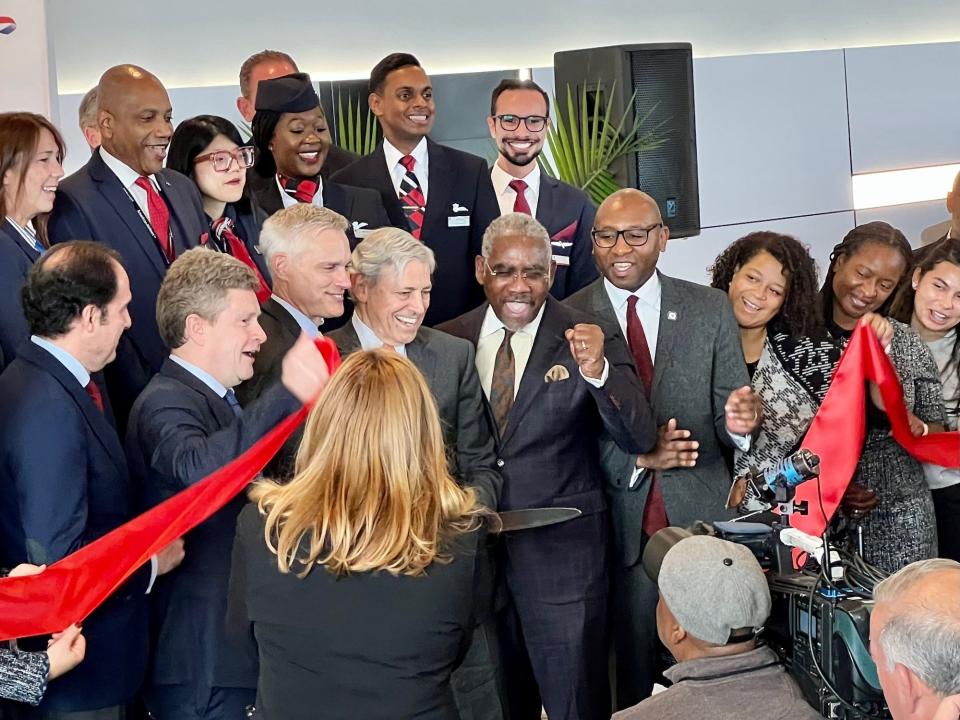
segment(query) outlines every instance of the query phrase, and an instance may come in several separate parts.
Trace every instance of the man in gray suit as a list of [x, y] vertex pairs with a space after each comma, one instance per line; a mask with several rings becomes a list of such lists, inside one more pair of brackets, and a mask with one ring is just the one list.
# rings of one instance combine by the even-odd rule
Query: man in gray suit
[[[470, 342], [421, 325], [429, 305], [435, 261], [433, 250], [413, 238], [407, 231], [391, 227], [376, 229], [354, 249], [351, 261], [351, 290], [356, 310], [346, 325], [329, 333], [343, 356], [356, 351], [387, 347], [408, 358], [422, 373], [436, 400], [454, 478], [476, 489], [480, 502], [496, 510], [503, 481], [497, 469], [494, 441], [475, 364], [475, 352]], [[497, 720], [502, 717], [496, 658], [496, 637], [491, 617], [492, 601], [490, 597], [485, 615], [478, 618], [478, 627], [464, 662], [453, 675], [452, 683], [461, 717], [465, 720]], [[486, 569], [493, 572], [492, 563]]]
[[628, 349], [652, 405], [660, 432], [657, 446], [649, 455], [630, 455], [608, 442], [603, 454], [614, 533], [615, 566], [612, 576], [613, 635], [616, 649], [616, 697], [618, 709], [634, 705], [650, 694], [656, 673], [657, 638], [655, 614], [658, 593], [643, 571], [640, 562], [646, 538], [668, 524], [684, 526], [698, 519], [709, 520], [726, 518], [725, 502], [731, 479], [723, 448], [748, 447], [760, 417], [760, 401], [750, 388], [737, 327], [728, 298], [719, 291], [663, 275], [655, 269], [659, 254], [664, 251], [669, 235], [655, 200], [638, 190], [626, 189], [613, 194], [599, 207], [593, 230], [593, 253], [602, 277], [566, 300], [571, 307], [591, 314]]

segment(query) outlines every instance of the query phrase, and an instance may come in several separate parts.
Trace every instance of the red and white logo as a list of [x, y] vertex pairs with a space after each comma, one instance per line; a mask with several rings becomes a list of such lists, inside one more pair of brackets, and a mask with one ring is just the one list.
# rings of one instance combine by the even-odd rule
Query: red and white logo
[[0, 35], [11, 35], [16, 29], [16, 23], [14, 18], [6, 16], [0, 16]]

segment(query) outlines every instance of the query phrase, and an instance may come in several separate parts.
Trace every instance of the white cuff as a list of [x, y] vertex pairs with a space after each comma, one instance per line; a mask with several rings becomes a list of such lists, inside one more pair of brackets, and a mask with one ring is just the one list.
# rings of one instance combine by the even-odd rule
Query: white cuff
[[148, 586], [144, 594], [150, 594], [152, 590], [155, 581], [158, 576], [158, 572], [159, 566], [158, 559], [156, 555], [150, 557], [151, 571], [151, 575]]
[[604, 365], [600, 379], [595, 379], [585, 376], [580, 369], [580, 373], [585, 381], [597, 388], [603, 387], [607, 380], [609, 375], [609, 364], [606, 358], [604, 356]]
[[647, 471], [647, 468], [639, 467], [635, 467], [632, 473], [629, 483], [628, 487], [631, 489], [635, 487], [643, 476]]
[[737, 449], [743, 452], [749, 452], [752, 444], [752, 435], [746, 435], [736, 434], [727, 430], [729, 436], [734, 443]]

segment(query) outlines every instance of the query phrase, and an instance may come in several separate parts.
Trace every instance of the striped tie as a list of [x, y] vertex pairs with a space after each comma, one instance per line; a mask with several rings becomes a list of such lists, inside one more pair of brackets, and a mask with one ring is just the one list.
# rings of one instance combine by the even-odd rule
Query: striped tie
[[413, 156], [407, 155], [400, 160], [406, 171], [400, 183], [399, 199], [401, 200], [411, 235], [417, 239], [421, 239], [421, 233], [425, 210], [426, 201], [417, 178], [414, 172], [415, 160]]

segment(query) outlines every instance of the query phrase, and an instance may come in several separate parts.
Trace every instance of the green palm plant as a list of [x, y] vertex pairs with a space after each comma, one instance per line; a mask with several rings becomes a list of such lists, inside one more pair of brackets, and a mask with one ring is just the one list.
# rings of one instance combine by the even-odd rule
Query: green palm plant
[[661, 129], [666, 119], [652, 127], [645, 127], [656, 105], [642, 115], [635, 115], [632, 124], [627, 119], [636, 98], [636, 92], [631, 96], [619, 118], [613, 117], [613, 102], [616, 86], [615, 82], [608, 95], [608, 100], [601, 112], [600, 102], [594, 102], [591, 113], [586, 86], [581, 89], [578, 112], [570, 85], [566, 89], [566, 103], [564, 108], [557, 102], [556, 116], [549, 129], [546, 140], [552, 162], [545, 153], [540, 156], [541, 166], [548, 175], [584, 190], [598, 206], [606, 197], [621, 188], [610, 169], [613, 162], [624, 155], [650, 150], [666, 142]]
[[345, 98], [338, 90], [337, 99], [337, 135], [336, 144], [341, 148], [362, 156], [368, 155], [374, 151], [379, 141], [379, 125], [368, 106], [365, 115], [361, 110], [361, 102], [359, 96], [356, 100], [356, 104], [350, 101], [349, 94]]

